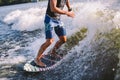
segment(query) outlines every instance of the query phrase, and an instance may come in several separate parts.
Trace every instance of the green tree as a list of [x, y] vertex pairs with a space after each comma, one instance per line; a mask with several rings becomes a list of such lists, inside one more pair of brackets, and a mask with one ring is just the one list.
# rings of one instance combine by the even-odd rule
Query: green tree
[[[0, 6], [6, 5], [17, 4], [22, 3], [31, 2], [31, 0], [0, 0]], [[40, 0], [38, 1], [42, 1], [44, 0]]]
[[2, 0], [0, 0], [0, 5], [4, 4], [2, 2]]

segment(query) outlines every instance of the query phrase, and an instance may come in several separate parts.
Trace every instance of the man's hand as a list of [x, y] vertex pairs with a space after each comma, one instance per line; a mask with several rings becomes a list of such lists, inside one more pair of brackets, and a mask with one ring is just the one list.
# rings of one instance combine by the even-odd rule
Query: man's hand
[[73, 11], [68, 11], [70, 12], [66, 12], [66, 15], [73, 18], [75, 17], [75, 15]]

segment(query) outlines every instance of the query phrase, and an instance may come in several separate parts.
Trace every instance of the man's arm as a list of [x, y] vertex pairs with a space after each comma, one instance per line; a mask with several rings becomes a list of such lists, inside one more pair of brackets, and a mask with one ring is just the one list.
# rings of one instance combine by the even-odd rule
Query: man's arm
[[57, 0], [50, 0], [50, 5], [51, 11], [61, 14], [66, 14], [67, 12], [68, 11], [61, 10], [61, 9], [57, 7]]
[[72, 12], [64, 11], [66, 10], [61, 10], [61, 9], [57, 7], [57, 0], [50, 0], [50, 7], [51, 11], [61, 14], [68, 15], [66, 16], [74, 17], [74, 13]]
[[70, 6], [70, 2], [71, 1], [67, 0], [66, 5], [68, 9], [68, 11], [71, 11], [72, 8]]

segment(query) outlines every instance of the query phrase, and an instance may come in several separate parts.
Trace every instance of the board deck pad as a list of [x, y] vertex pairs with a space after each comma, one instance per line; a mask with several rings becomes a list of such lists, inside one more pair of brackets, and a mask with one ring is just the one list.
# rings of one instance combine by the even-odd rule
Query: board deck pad
[[41, 58], [41, 61], [46, 64], [46, 67], [43, 67], [36, 65], [37, 64], [33, 61], [35, 60], [32, 60], [28, 62], [24, 65], [24, 70], [28, 72], [38, 72], [45, 71], [53, 69], [59, 65], [59, 64], [56, 63], [58, 62], [62, 59], [60, 58], [53, 58], [52, 56], [48, 55], [43, 55], [45, 56]]

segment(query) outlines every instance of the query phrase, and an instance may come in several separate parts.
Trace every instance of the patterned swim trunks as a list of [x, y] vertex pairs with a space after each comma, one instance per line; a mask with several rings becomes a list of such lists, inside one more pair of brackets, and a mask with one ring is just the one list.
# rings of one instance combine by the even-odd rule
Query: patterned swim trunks
[[45, 31], [46, 39], [50, 39], [53, 38], [53, 28], [58, 37], [62, 36], [66, 36], [66, 31], [64, 27], [63, 28], [63, 23], [58, 19], [59, 20], [51, 18], [50, 16], [46, 15], [45, 18], [44, 22], [45, 24]]

